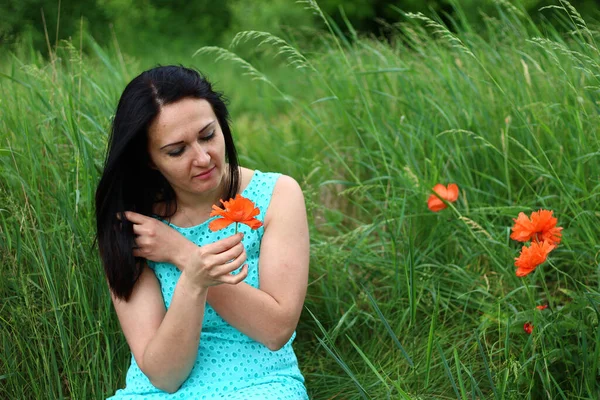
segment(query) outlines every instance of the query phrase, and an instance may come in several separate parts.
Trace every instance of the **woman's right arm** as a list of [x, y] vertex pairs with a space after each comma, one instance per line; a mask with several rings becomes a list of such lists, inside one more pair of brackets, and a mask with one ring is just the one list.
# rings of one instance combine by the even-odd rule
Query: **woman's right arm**
[[139, 368], [149, 379], [154, 386], [169, 393], [175, 392], [190, 374], [197, 356], [208, 287], [222, 283], [236, 284], [245, 278], [247, 271], [247, 266], [238, 275], [230, 275], [230, 272], [240, 267], [246, 260], [246, 254], [241, 243], [241, 235], [236, 235], [199, 248], [189, 241], [182, 242], [186, 247], [181, 249], [179, 259], [171, 261], [183, 271], [175, 287], [170, 306], [166, 311], [158, 280], [150, 267], [145, 266], [128, 301], [121, 300], [112, 295], [112, 300], [124, 334]]
[[166, 310], [157, 278], [152, 270], [145, 266], [129, 300], [125, 302], [112, 296], [114, 306], [124, 334], [138, 366], [155, 387], [172, 394], [178, 389], [189, 374], [196, 359], [206, 300], [207, 289], [193, 285], [183, 273], [176, 285], [169, 311]]

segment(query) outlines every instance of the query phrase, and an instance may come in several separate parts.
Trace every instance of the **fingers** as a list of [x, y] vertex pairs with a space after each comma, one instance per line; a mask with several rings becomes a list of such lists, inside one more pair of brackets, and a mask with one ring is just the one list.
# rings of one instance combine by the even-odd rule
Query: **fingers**
[[222, 239], [209, 245], [205, 246], [210, 253], [217, 254], [224, 252], [228, 250], [237, 244], [241, 242], [244, 234], [240, 232], [224, 239]]
[[225, 263], [214, 268], [214, 276], [216, 277], [225, 275], [229, 274], [239, 268], [243, 264], [247, 261], [247, 255], [244, 251], [236, 258], [229, 262], [225, 262]]
[[[129, 211], [125, 211], [124, 214], [127, 219], [131, 222], [135, 224], [141, 224], [145, 222], [150, 218], [141, 214], [135, 212]], [[117, 218], [120, 219], [120, 215], [117, 215]]]
[[133, 230], [134, 234], [138, 235], [142, 235], [155, 236], [159, 227], [161, 223], [154, 219], [150, 218], [144, 217], [144, 221], [140, 223], [133, 223]]
[[228, 284], [234, 285], [239, 283], [243, 281], [248, 275], [248, 266], [249, 265], [245, 264], [239, 273], [235, 275], [230, 275], [232, 274], [227, 275], [222, 278], [222, 282]]
[[214, 264], [218, 265], [227, 263], [231, 260], [238, 258], [245, 250], [244, 245], [240, 242], [231, 248], [226, 251], [214, 256]]
[[139, 236], [145, 234], [150, 236], [154, 236], [155, 231], [152, 228], [145, 225], [134, 223], [133, 226], [133, 231], [135, 235]]
[[136, 236], [138, 236], [142, 234], [142, 229], [141, 225], [137, 224], [133, 224], [133, 231]]

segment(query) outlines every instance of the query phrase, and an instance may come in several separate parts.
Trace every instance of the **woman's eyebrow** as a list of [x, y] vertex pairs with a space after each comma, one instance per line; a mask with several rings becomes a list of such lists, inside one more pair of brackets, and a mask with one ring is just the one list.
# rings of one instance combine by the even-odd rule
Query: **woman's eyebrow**
[[[180, 141], [172, 143], [163, 146], [159, 149], [161, 150], [167, 147], [184, 143], [184, 141]], [[199, 133], [201, 133], [206, 130], [209, 126], [213, 124], [215, 121], [213, 120], [205, 125], [202, 129], [200, 129]]]

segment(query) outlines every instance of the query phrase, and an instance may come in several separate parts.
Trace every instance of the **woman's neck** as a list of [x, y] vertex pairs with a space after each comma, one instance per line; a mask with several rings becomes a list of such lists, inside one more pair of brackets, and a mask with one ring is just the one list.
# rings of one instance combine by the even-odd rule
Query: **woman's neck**
[[175, 193], [175, 204], [173, 220], [177, 220], [183, 224], [193, 226], [197, 225], [208, 219], [213, 205], [220, 205], [220, 201], [227, 193], [226, 187], [228, 180], [225, 176], [219, 186], [209, 193], [202, 195], [191, 193]]

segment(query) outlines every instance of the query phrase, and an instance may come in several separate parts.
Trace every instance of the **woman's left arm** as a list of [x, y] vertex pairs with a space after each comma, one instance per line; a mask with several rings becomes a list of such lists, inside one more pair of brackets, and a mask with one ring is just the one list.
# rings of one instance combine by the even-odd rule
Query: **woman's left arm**
[[277, 180], [269, 207], [265, 217], [264, 233], [260, 247], [259, 266], [260, 290], [242, 282], [237, 285], [223, 285], [209, 288], [207, 300], [223, 319], [242, 332], [274, 351], [280, 349], [290, 338], [296, 328], [302, 310], [308, 283], [309, 255], [309, 236], [306, 210], [302, 190], [293, 178], [283, 175]]

